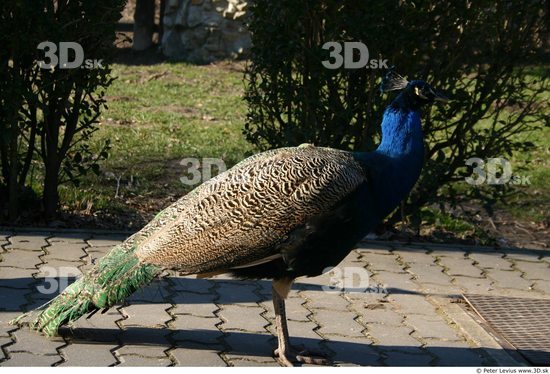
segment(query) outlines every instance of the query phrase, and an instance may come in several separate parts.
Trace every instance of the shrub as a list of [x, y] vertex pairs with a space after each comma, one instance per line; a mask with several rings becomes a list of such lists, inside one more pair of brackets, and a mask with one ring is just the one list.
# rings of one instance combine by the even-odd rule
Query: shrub
[[[264, 149], [310, 142], [319, 145], [353, 150], [372, 151], [379, 138], [379, 126], [383, 112], [391, 99], [380, 95], [378, 88], [383, 71], [376, 69], [326, 69], [321, 62], [329, 58], [329, 51], [321, 47], [327, 41], [357, 41], [368, 45], [371, 59], [384, 58], [400, 73], [414, 79], [424, 79], [454, 99], [448, 106], [430, 108], [422, 117], [426, 142], [425, 169], [421, 179], [407, 201], [406, 212], [418, 213], [420, 207], [429, 203], [455, 202], [457, 195], [453, 182], [464, 179], [466, 172], [465, 161], [471, 157], [503, 157], [530, 148], [531, 143], [519, 140], [518, 134], [527, 133], [543, 123], [548, 103], [540, 101], [541, 94], [548, 90], [547, 71], [542, 79], [529, 75], [529, 64], [538, 57], [547, 31], [545, 25], [546, 14], [543, 0], [492, 1], [484, 0], [469, 2], [425, 0], [379, 1], [324, 0], [282, 1], [255, 0], [250, 23], [253, 45], [251, 60], [246, 72], [247, 84], [245, 98], [249, 108], [244, 133], [248, 140], [259, 148]], [[502, 195], [506, 188], [475, 188], [465, 192], [489, 202]]]
[[[97, 129], [97, 122], [101, 109], [105, 107], [105, 90], [112, 82], [108, 60], [112, 50], [115, 36], [114, 28], [126, 1], [119, 0], [78, 1], [60, 0], [23, 1], [3, 2], [0, 8], [0, 127], [0, 160], [2, 172], [0, 204], [8, 204], [10, 219], [15, 219], [18, 213], [19, 194], [28, 184], [29, 167], [34, 156], [41, 159], [44, 173], [42, 197], [44, 213], [49, 220], [55, 217], [58, 205], [58, 184], [68, 181], [78, 184], [78, 178], [89, 170], [98, 171], [97, 162], [107, 156], [108, 146], [93, 154], [86, 142]], [[83, 68], [65, 69], [58, 66], [46, 69], [38, 67], [38, 61], [51, 62], [38, 47], [41, 42], [51, 42], [58, 46], [60, 42], [76, 42], [82, 47], [86, 59], [101, 60], [99, 65]], [[77, 56], [71, 54], [69, 62]]]

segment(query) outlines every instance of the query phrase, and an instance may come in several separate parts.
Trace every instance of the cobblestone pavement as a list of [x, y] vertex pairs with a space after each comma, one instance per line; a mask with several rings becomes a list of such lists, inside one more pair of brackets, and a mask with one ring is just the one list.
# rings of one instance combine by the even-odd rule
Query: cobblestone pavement
[[[126, 303], [78, 321], [70, 332], [66, 328], [61, 338], [48, 339], [27, 330], [8, 325], [8, 321], [25, 311], [42, 304], [53, 297], [51, 276], [74, 277], [87, 270], [95, 260], [125, 238], [121, 235], [105, 234], [18, 232], [0, 232], [0, 366], [119, 366], [278, 366], [272, 352], [276, 343], [270, 281], [240, 281], [222, 276], [209, 280], [167, 275], [134, 294]], [[294, 286], [287, 303], [289, 327], [293, 342], [329, 354], [337, 365], [372, 365], [409, 366], [440, 365], [481, 366], [518, 364], [457, 303], [460, 293], [471, 293], [550, 299], [550, 250], [500, 249], [443, 245], [408, 245], [365, 241], [331, 272], [315, 278], [301, 278]], [[370, 275], [368, 289], [365, 281], [365, 273]]]

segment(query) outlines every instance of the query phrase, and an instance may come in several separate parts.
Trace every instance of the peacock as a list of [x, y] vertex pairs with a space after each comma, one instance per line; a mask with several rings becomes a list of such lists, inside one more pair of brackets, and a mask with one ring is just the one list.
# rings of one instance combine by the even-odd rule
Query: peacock
[[275, 354], [282, 364], [289, 366], [298, 361], [304, 363], [325, 364], [329, 361], [321, 354], [298, 349], [290, 345], [285, 312], [285, 300], [296, 277], [320, 275], [327, 267], [336, 266], [360, 240], [398, 206], [416, 183], [423, 165], [423, 136], [420, 117], [420, 107], [446, 98], [423, 80], [409, 81], [391, 70], [383, 79], [381, 87], [382, 92], [402, 90], [384, 112], [382, 124], [382, 140], [376, 151], [367, 153], [346, 151], [305, 144], [295, 147], [279, 148], [254, 155], [199, 186], [162, 211], [142, 229], [114, 248], [91, 269], [47, 304], [16, 319], [12, 323], [23, 324], [48, 336], [56, 335], [59, 327], [95, 310], [111, 307], [151, 281], [167, 268], [185, 274], [206, 277], [228, 272], [239, 279], [272, 279], [272, 292], [278, 341]]

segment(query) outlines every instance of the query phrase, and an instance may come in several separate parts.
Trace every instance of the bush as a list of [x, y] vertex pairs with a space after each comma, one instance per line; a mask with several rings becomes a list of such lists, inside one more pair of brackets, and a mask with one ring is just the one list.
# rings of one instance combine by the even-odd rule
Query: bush
[[[2, 171], [0, 205], [8, 204], [10, 220], [15, 220], [19, 211], [20, 194], [29, 186], [28, 174], [33, 158], [40, 158], [44, 175], [42, 197], [44, 214], [48, 220], [56, 216], [58, 205], [58, 184], [68, 181], [78, 184], [78, 178], [89, 170], [98, 171], [98, 161], [106, 157], [108, 146], [96, 153], [92, 152], [86, 142], [97, 129], [97, 122], [101, 109], [105, 106], [104, 91], [112, 82], [108, 60], [114, 47], [115, 27], [125, 2], [120, 0], [77, 1], [60, 0], [25, 0], [10, 2], [2, 2], [0, 6], [0, 125], [0, 162]], [[48, 69], [38, 67], [38, 61], [50, 62], [43, 51], [37, 48], [41, 42], [53, 42], [57, 46], [62, 42], [76, 42], [82, 47], [86, 59], [101, 60], [100, 65], [88, 68], [63, 69], [58, 66]], [[77, 56], [71, 55], [69, 62]]]
[[[383, 72], [377, 69], [326, 69], [321, 62], [329, 58], [329, 51], [321, 47], [326, 42], [358, 41], [368, 45], [371, 59], [387, 59], [402, 74], [414, 79], [425, 79], [455, 100], [446, 106], [430, 108], [423, 116], [426, 148], [425, 171], [408, 200], [405, 211], [416, 215], [421, 206], [430, 203], [454, 202], [457, 195], [452, 182], [465, 179], [465, 161], [471, 157], [485, 158], [510, 156], [516, 151], [528, 149], [533, 144], [519, 140], [518, 134], [532, 131], [543, 123], [548, 104], [539, 98], [548, 88], [547, 71], [542, 79], [528, 75], [529, 65], [541, 51], [545, 33], [545, 0], [455, 2], [430, 0], [400, 1], [370, 1], [366, 2], [327, 0], [281, 1], [255, 0], [250, 23], [253, 45], [251, 60], [246, 72], [247, 84], [245, 98], [248, 104], [248, 112], [244, 132], [248, 140], [259, 148], [264, 149], [310, 142], [318, 145], [352, 150], [373, 151], [379, 138], [379, 126], [383, 112], [391, 99], [380, 95], [378, 88]], [[466, 193], [489, 202], [502, 195], [504, 188], [480, 189], [469, 189]]]

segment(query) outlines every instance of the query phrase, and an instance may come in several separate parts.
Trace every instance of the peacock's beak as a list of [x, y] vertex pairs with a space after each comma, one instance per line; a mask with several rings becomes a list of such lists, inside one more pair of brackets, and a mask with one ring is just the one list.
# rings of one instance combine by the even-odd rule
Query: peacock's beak
[[434, 101], [438, 101], [440, 102], [447, 103], [451, 100], [448, 97], [440, 92], [436, 92], [434, 99]]

